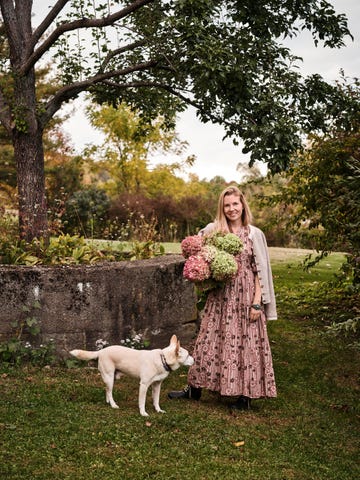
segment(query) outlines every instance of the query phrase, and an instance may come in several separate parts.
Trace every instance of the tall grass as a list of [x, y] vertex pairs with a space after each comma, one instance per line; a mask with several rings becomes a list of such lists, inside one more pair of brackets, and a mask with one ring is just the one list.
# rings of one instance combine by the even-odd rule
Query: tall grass
[[303, 272], [296, 257], [273, 261], [273, 266], [280, 319], [268, 324], [278, 389], [278, 399], [253, 401], [253, 410], [230, 414], [229, 400], [206, 391], [200, 402], [167, 399], [166, 391], [186, 385], [186, 369], [170, 374], [163, 384], [160, 404], [168, 413], [155, 414], [148, 398], [149, 419], [139, 416], [137, 404], [138, 382], [126, 377], [116, 384], [114, 395], [120, 407], [115, 411], [105, 404], [104, 388], [96, 368], [87, 367], [68, 369], [57, 367], [40, 369], [30, 368], [3, 370], [0, 376], [0, 470], [4, 479], [73, 480], [165, 479], [234, 480], [353, 480], [360, 478], [359, 461], [359, 392], [358, 375], [360, 364], [358, 352], [349, 348], [346, 340], [326, 335], [324, 326], [354, 305], [343, 299], [341, 303], [321, 288], [322, 282], [329, 279], [341, 261], [341, 255], [334, 255], [310, 272]]

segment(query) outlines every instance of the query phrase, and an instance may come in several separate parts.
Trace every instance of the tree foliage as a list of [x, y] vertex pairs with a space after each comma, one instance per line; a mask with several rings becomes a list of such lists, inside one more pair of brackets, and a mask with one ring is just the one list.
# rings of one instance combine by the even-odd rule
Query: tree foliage
[[[313, 236], [315, 248], [322, 252], [322, 256], [331, 251], [343, 251], [348, 253], [348, 265], [353, 275], [355, 284], [360, 282], [360, 109], [354, 108], [341, 112], [347, 124], [347, 129], [340, 129], [334, 124], [331, 133], [325, 136], [310, 136], [307, 151], [295, 159], [287, 176], [287, 182], [281, 197], [282, 201], [295, 206], [295, 210], [290, 220], [292, 225], [303, 226], [303, 229]], [[352, 83], [340, 84], [337, 87], [355, 101], [360, 99], [360, 82], [355, 79]]]
[[[161, 117], [156, 119], [144, 125], [139, 114], [123, 103], [116, 108], [106, 105], [97, 109], [92, 106], [88, 108], [88, 116], [93, 127], [101, 131], [105, 137], [103, 144], [99, 146], [93, 146], [87, 149], [87, 154], [95, 160], [94, 169], [101, 173], [102, 185], [112, 197], [125, 192], [133, 194], [151, 190], [146, 186], [151, 182], [158, 190], [166, 187], [166, 182], [161, 181], [160, 175], [156, 175], [150, 168], [151, 159], [155, 155], [162, 155], [169, 153], [180, 156], [185, 150], [188, 143], [180, 141], [174, 129], [165, 129]], [[180, 161], [169, 165], [161, 165], [155, 171], [169, 172], [167, 180], [172, 184], [175, 179], [173, 172], [182, 167]], [[191, 165], [194, 157], [189, 157], [184, 161], [185, 165]]]
[[[287, 167], [290, 156], [301, 147], [300, 132], [326, 128], [332, 117], [341, 111], [346, 98], [336, 96], [336, 90], [317, 75], [304, 80], [293, 67], [296, 58], [280, 43], [285, 37], [297, 35], [300, 30], [310, 30], [316, 43], [321, 40], [328, 47], [340, 47], [349, 32], [344, 14], [337, 14], [327, 0], [300, 0], [296, 2], [279, 0], [114, 0], [58, 0], [49, 7], [44, 17], [33, 27], [33, 0], [1, 0], [0, 51], [0, 121], [12, 138], [17, 169], [20, 233], [27, 240], [48, 234], [42, 134], [45, 128], [62, 106], [88, 90], [97, 102], [118, 106], [123, 102], [140, 111], [144, 122], [163, 116], [165, 125], [173, 126], [176, 112], [184, 110], [188, 104], [195, 106], [202, 122], [212, 121], [223, 125], [227, 135], [235, 139], [243, 138], [246, 151], [251, 152], [251, 161], [260, 160], [267, 163], [272, 172], [280, 171]], [[35, 68], [48, 57], [54, 62], [54, 88], [50, 95], [41, 95], [37, 89]]]

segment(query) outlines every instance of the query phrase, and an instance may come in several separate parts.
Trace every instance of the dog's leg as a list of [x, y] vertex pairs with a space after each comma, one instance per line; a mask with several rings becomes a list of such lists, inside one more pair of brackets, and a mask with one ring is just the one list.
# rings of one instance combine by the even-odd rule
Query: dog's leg
[[145, 410], [146, 397], [149, 384], [140, 382], [139, 391], [139, 399], [138, 399], [140, 414], [143, 416], [148, 416], [147, 412]]
[[112, 393], [114, 384], [115, 372], [106, 372], [100, 371], [103, 380], [106, 386], [106, 402], [109, 403], [112, 408], [119, 408], [115, 401], [114, 401]]
[[156, 412], [161, 413], [165, 413], [165, 411], [160, 408], [159, 402], [161, 386], [162, 381], [157, 381], [152, 384], [152, 394], [153, 404], [156, 411]]

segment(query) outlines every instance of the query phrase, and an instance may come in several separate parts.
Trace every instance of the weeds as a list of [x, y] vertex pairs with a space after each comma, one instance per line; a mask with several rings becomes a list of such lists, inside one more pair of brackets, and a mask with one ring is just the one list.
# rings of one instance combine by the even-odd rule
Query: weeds
[[165, 253], [164, 247], [156, 241], [150, 240], [144, 242], [134, 241], [127, 244], [117, 242], [114, 247], [108, 242], [104, 248], [100, 249], [95, 241], [87, 241], [84, 237], [65, 235], [61, 235], [58, 237], [53, 237], [49, 241], [42, 239], [35, 239], [29, 243], [22, 240], [7, 242], [8, 241], [0, 242], [0, 263], [4, 264], [21, 265], [53, 265], [60, 264], [64, 265], [79, 264], [91, 264], [102, 261], [118, 261], [151, 258]]
[[42, 366], [50, 364], [55, 362], [55, 346], [52, 340], [47, 344], [39, 343], [38, 338], [40, 331], [40, 325], [36, 315], [36, 311], [41, 308], [40, 302], [35, 301], [31, 306], [25, 305], [22, 308], [22, 316], [11, 324], [13, 331], [13, 336], [7, 341], [0, 344], [0, 360], [4, 366], [19, 366], [28, 364]]
[[102, 261], [117, 261], [146, 259], [165, 254], [165, 249], [159, 240], [159, 235], [157, 231], [157, 220], [154, 216], [148, 221], [141, 214], [137, 216], [131, 213], [128, 222], [124, 225], [119, 225], [119, 235], [126, 241], [118, 242], [107, 241], [104, 248], [104, 242], [91, 240], [78, 235], [63, 234], [46, 239], [42, 238], [28, 242], [18, 239], [14, 217], [2, 215], [0, 211], [0, 264], [22, 265], [89, 264]]
[[147, 340], [145, 334], [140, 333], [132, 332], [132, 334], [125, 338], [120, 341], [120, 344], [126, 347], [131, 348], [138, 350], [149, 348], [150, 344], [150, 343], [148, 339]]
[[84, 238], [76, 236], [61, 235], [58, 237], [52, 238], [48, 241], [43, 239], [34, 239], [32, 242], [28, 243], [23, 240], [19, 240], [15, 242], [4, 242], [0, 244], [0, 262], [4, 264], [27, 265], [46, 264], [44, 265], [65, 264], [93, 263], [103, 259], [104, 255], [98, 250], [87, 244]]

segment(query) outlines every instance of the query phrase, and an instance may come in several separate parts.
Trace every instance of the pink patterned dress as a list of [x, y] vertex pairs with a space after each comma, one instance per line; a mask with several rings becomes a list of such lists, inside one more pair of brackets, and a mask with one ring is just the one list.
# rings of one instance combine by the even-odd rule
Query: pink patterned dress
[[276, 397], [276, 388], [270, 347], [268, 337], [265, 313], [262, 311], [259, 319], [255, 322], [250, 322], [249, 313], [254, 296], [256, 272], [251, 241], [248, 227], [242, 227], [238, 236], [243, 240], [244, 247], [242, 251], [237, 257], [239, 268], [237, 276], [223, 287], [214, 290], [209, 293], [203, 313], [199, 333], [194, 348], [193, 354], [195, 361], [188, 374], [188, 383], [195, 387], [202, 387], [219, 393], [224, 396], [236, 396], [243, 395], [251, 398]]

